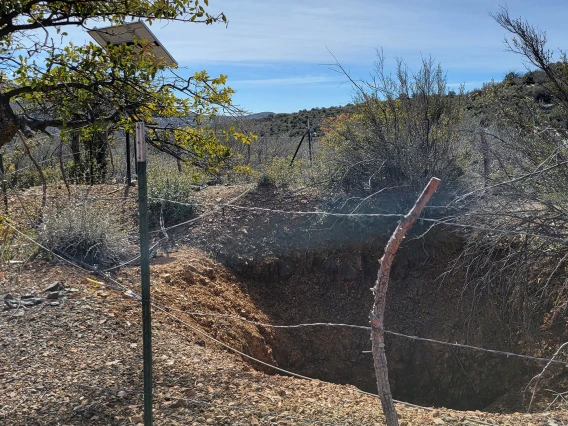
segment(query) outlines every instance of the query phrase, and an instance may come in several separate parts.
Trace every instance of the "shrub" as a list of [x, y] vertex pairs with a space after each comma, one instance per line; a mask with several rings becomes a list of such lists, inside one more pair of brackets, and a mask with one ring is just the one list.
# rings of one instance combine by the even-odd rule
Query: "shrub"
[[533, 98], [536, 102], [541, 103], [550, 103], [552, 100], [552, 95], [546, 88], [542, 87], [538, 86], [540, 87], [536, 87], [533, 91]]
[[32, 229], [26, 228], [21, 225], [18, 226], [19, 230], [23, 235], [17, 232], [10, 224], [12, 218], [8, 215], [4, 216], [0, 213], [0, 264], [13, 260], [23, 260], [28, 259], [37, 254], [37, 247], [29, 242], [24, 235], [35, 238], [35, 236]]
[[276, 185], [274, 179], [270, 176], [266, 174], [262, 174], [259, 179], [257, 185], [258, 188], [262, 188], [267, 189], [276, 187]]
[[185, 221], [193, 217], [196, 212], [196, 207], [192, 197], [194, 182], [193, 178], [187, 174], [178, 172], [174, 170], [162, 170], [153, 170], [149, 175], [148, 192], [149, 198], [148, 202], [149, 220], [150, 227], [156, 229], [160, 227], [160, 217], [163, 216], [164, 226], [170, 226]]
[[37, 232], [39, 239], [43, 245], [60, 255], [91, 265], [97, 266], [102, 268], [116, 265], [125, 259], [132, 256], [135, 251], [134, 247], [128, 242], [126, 231], [120, 222], [120, 217], [105, 206], [77, 201], [73, 204], [60, 207], [51, 206], [44, 211], [41, 224]]
[[535, 84], [535, 73], [534, 71], [530, 71], [526, 73], [525, 73], [523, 77], [523, 82], [525, 85], [534, 84]]
[[460, 126], [464, 110], [465, 98], [462, 90], [449, 96], [444, 71], [430, 59], [424, 59], [418, 72], [412, 72], [404, 62], [398, 60], [396, 76], [387, 75], [384, 69], [384, 57], [379, 52], [375, 75], [364, 84], [356, 84], [356, 105], [353, 113], [342, 114], [326, 121], [321, 127], [325, 133], [319, 140], [321, 147], [321, 159], [330, 172], [329, 183], [335, 188], [340, 188], [348, 192], [362, 192], [373, 191], [392, 186], [403, 186], [421, 190], [432, 176], [440, 177], [447, 185], [458, 185], [458, 178], [463, 174], [464, 154], [461, 144]]
[[521, 74], [515, 71], [509, 71], [505, 76], [503, 82], [509, 85], [512, 85], [517, 84], [521, 82], [520, 78], [522, 77]]
[[307, 185], [313, 182], [313, 176], [314, 170], [318, 167], [310, 167], [309, 162], [304, 158], [296, 158], [292, 166], [290, 166], [291, 156], [285, 157], [274, 157], [264, 168], [263, 173], [260, 178], [258, 186], [267, 188], [269, 186], [284, 187], [289, 185], [294, 186], [300, 186]]
[[[27, 188], [35, 186], [41, 186], [42, 182], [39, 174], [33, 165], [29, 165], [22, 169], [10, 171], [10, 174], [7, 174], [9, 185], [13, 187], [23, 188]], [[46, 184], [59, 184], [62, 182], [62, 178], [59, 166], [43, 166], [42, 170], [46, 179]]]

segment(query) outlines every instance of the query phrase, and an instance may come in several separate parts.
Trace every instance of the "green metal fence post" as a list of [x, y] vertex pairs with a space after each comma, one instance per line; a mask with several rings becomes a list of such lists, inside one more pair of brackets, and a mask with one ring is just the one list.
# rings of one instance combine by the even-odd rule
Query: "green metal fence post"
[[5, 209], [5, 213], [8, 214], [8, 207], [7, 188], [7, 184], [3, 163], [3, 155], [4, 154], [0, 153], [0, 173], [2, 181], [1, 184]]
[[130, 138], [130, 132], [126, 130], [125, 131], [125, 141], [126, 169], [126, 174], [127, 186], [131, 186], [132, 184], [131, 163], [131, 159]]
[[148, 224], [147, 197], [146, 158], [146, 147], [144, 129], [144, 123], [136, 123], [136, 146], [138, 177], [139, 209], [140, 237], [141, 283], [142, 287], [142, 310], [143, 332], [143, 364], [144, 386], [144, 426], [152, 426], [153, 422], [152, 415], [152, 401], [153, 397], [152, 372], [151, 318], [150, 275], [149, 237]]

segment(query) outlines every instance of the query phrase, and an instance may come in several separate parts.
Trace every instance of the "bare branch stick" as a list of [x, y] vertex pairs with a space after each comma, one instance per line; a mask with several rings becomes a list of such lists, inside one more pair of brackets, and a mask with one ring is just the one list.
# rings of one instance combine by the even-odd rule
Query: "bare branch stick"
[[380, 267], [375, 285], [372, 289], [374, 296], [374, 302], [371, 314], [371, 329], [372, 350], [376, 374], [378, 391], [386, 421], [387, 426], [399, 426], [397, 414], [394, 405], [388, 379], [388, 371], [384, 340], [384, 314], [386, 306], [386, 295], [388, 288], [391, 267], [396, 253], [406, 233], [414, 223], [439, 185], [440, 179], [433, 177], [427, 185], [408, 214], [401, 220], [388, 242], [383, 255], [379, 262]]

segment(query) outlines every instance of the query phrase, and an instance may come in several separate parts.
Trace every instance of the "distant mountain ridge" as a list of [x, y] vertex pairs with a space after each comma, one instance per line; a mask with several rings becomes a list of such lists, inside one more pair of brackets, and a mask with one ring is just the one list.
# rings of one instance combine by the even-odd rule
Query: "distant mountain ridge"
[[305, 133], [309, 121], [312, 132], [320, 133], [322, 125], [325, 119], [337, 116], [341, 114], [353, 112], [355, 109], [354, 105], [350, 104], [343, 106], [335, 106], [319, 108], [314, 108], [310, 110], [305, 109], [292, 113], [283, 113], [263, 112], [246, 116], [245, 118], [255, 122], [256, 127], [255, 132], [258, 136], [280, 136], [299, 137]]
[[259, 113], [255, 113], [247, 115], [242, 118], [246, 119], [262, 119], [274, 116], [277, 113], [271, 112], [261, 112]]

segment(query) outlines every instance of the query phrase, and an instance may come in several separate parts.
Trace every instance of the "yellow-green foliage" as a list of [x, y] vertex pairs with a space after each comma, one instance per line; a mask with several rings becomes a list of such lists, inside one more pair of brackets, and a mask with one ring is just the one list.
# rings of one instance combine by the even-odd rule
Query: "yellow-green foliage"
[[[248, 144], [253, 136], [237, 132], [234, 128], [217, 134], [207, 123], [220, 112], [235, 112], [231, 99], [234, 92], [227, 84], [227, 75], [211, 76], [205, 71], [197, 71], [189, 79], [177, 73], [177, 64], [169, 64], [152, 55], [152, 46], [148, 40], [136, 39], [132, 45], [99, 45], [92, 41], [82, 45], [74, 45], [63, 30], [69, 26], [102, 21], [115, 25], [123, 24], [134, 18], [150, 25], [156, 20], [170, 20], [207, 23], [226, 22], [225, 14], [213, 14], [208, 11], [208, 1], [190, 0], [168, 1], [133, 0], [128, 2], [102, 1], [35, 2], [5, 1], [0, 9], [0, 17], [10, 22], [27, 23], [23, 28], [8, 26], [0, 37], [0, 52], [11, 59], [0, 73], [0, 99], [8, 116], [0, 120], [4, 127], [0, 140], [0, 147], [11, 140], [18, 126], [17, 117], [43, 117], [26, 123], [36, 130], [43, 130], [47, 125], [65, 129], [82, 128], [81, 132], [98, 131], [111, 123], [132, 132], [136, 121], [146, 123], [152, 143], [159, 148], [174, 146], [176, 154], [185, 156], [190, 164], [216, 171], [232, 153], [227, 144], [229, 139]], [[35, 29], [45, 30], [53, 26], [61, 38], [59, 45], [53, 46], [32, 34]], [[156, 126], [156, 117], [163, 119], [176, 118], [192, 124], [186, 126]], [[14, 114], [10, 105], [18, 104], [19, 108]], [[27, 45], [36, 40], [35, 49]]]
[[291, 156], [286, 157], [277, 157], [267, 164], [262, 172], [258, 173], [260, 181], [269, 181], [278, 186], [284, 186], [288, 185], [295, 186], [301, 186], [309, 184], [313, 182], [314, 171], [318, 170], [316, 166], [310, 167], [308, 160], [296, 158], [292, 166], [290, 166]]
[[[18, 171], [12, 170], [12, 173], [8, 175], [10, 184], [13, 187], [24, 188], [43, 185], [39, 174], [35, 167], [32, 166]], [[62, 175], [59, 166], [45, 166], [41, 168], [46, 179], [47, 184], [57, 184], [61, 183]]]

